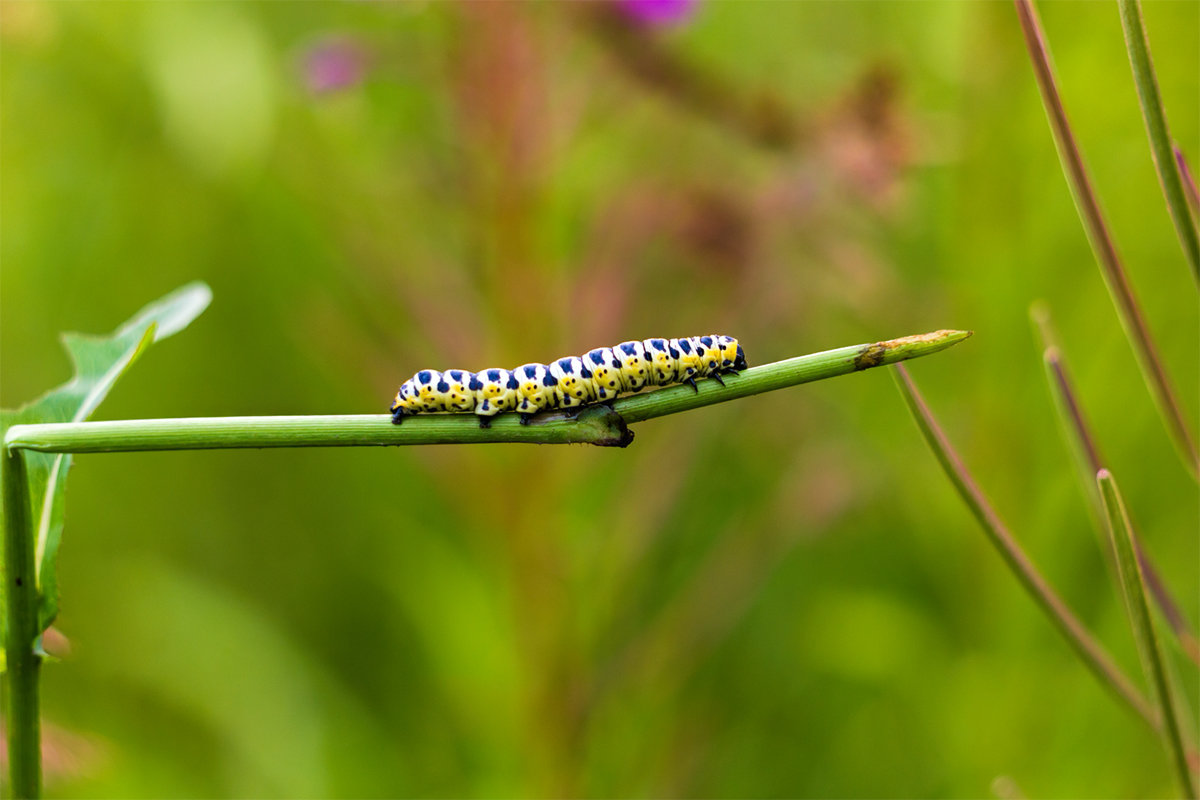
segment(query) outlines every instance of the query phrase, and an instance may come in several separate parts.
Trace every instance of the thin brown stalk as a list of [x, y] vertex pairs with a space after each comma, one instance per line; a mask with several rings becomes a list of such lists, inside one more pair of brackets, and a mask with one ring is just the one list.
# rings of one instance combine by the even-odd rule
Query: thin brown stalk
[[1157, 730], [1160, 724], [1158, 717], [1146, 699], [1122, 672], [1102, 646], [1091, 635], [1050, 586], [992, 508], [938, 424], [903, 366], [897, 365], [895, 373], [898, 387], [922, 433], [948, 477], [1014, 575], [1098, 680], [1128, 705], [1148, 724]]
[[1171, 438], [1192, 477], [1200, 481], [1200, 455], [1179, 402], [1168, 378], [1105, 221], [1069, 122], [1059, 93], [1043, 31], [1031, 0], [1014, 0], [1018, 17], [1025, 39], [1061, 162], [1081, 220], [1126, 334], [1132, 345], [1145, 380]]
[[[1070, 430], [1073, 440], [1078, 443], [1078, 456], [1084, 463], [1082, 467], [1094, 475], [1102, 469], [1102, 462], [1097, 445], [1085, 421], [1064, 364], [1057, 348], [1049, 347], [1044, 356], [1050, 378], [1052, 391], [1060, 400], [1064, 421]], [[1200, 641], [1193, 632], [1146, 551], [1138, 534], [1131, 523], [1130, 533], [1147, 587], [1183, 650], [1192, 661], [1200, 665]], [[1098, 516], [1104, 520], [1104, 509], [1098, 492], [1093, 487], [1088, 494]]]
[[1193, 216], [1200, 215], [1200, 191], [1182, 150], [1176, 144], [1173, 150], [1190, 209]]
[[[1110, 566], [1115, 566], [1115, 554], [1111, 553], [1110, 540], [1104, 533], [1107, 515], [1094, 479], [1103, 463], [1099, 447], [1084, 414], [1069, 375], [1048, 309], [1039, 302], [1030, 310], [1042, 343], [1048, 384], [1089, 502], [1089, 507], [1101, 541], [1101, 547], [1110, 558]], [[1183, 650], [1191, 660], [1200, 665], [1200, 642], [1161, 578], [1160, 574], [1142, 545], [1140, 538], [1131, 526], [1136, 550], [1149, 589]]]

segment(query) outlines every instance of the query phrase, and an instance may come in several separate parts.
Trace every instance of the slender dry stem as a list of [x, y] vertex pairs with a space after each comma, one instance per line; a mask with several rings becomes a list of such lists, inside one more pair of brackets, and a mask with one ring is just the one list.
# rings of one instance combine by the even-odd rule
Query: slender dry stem
[[[1039, 304], [1031, 312], [1042, 340], [1048, 384], [1078, 470], [1082, 478], [1092, 515], [1101, 532], [1102, 546], [1110, 558], [1110, 563], [1115, 564], [1115, 554], [1111, 549], [1111, 538], [1103, 534], [1108, 517], [1093, 476], [1103, 467], [1100, 450], [1088, 424], [1064, 363], [1048, 310]], [[1200, 664], [1200, 643], [1183, 614], [1179, 605], [1168, 590], [1151, 558], [1131, 524], [1131, 533], [1142, 570], [1151, 593], [1183, 650], [1193, 662]]]
[[1105, 221], [1069, 122], [1059, 93], [1043, 31], [1031, 0], [1014, 0], [1020, 22], [1061, 162], [1079, 214], [1127, 337], [1132, 344], [1144, 377], [1175, 446], [1193, 478], [1200, 479], [1200, 455], [1180, 404], [1168, 378]]
[[1175, 144], [1174, 154], [1190, 209], [1193, 216], [1200, 215], [1200, 191], [1182, 150]]
[[1148, 724], [1157, 729], [1160, 723], [1152, 707], [1049, 585], [994, 511], [936, 421], [905, 369], [898, 365], [894, 374], [901, 393], [922, 433], [948, 477], [1014, 575], [1095, 676], [1119, 698], [1129, 705]]

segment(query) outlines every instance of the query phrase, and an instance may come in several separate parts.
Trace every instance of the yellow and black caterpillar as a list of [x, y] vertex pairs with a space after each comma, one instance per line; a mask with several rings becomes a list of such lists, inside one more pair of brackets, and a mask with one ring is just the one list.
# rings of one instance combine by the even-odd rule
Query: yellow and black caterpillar
[[454, 369], [442, 372], [422, 369], [400, 387], [390, 407], [394, 424], [400, 424], [405, 416], [432, 413], [472, 412], [479, 416], [480, 427], [489, 427], [492, 417], [505, 411], [517, 411], [522, 425], [536, 412], [610, 401], [622, 393], [636, 392], [646, 387], [685, 383], [697, 390], [695, 379], [710, 377], [723, 384], [720, 375], [736, 373], [747, 366], [742, 348], [732, 336], [715, 335], [674, 339], [657, 338], [625, 342], [610, 348], [596, 348], [580, 357], [562, 357], [549, 365], [530, 363], [512, 370], [493, 368], [476, 373]]

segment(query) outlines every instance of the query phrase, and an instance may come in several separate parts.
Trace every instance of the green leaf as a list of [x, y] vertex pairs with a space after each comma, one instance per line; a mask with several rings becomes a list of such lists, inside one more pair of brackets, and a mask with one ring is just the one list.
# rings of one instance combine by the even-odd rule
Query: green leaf
[[[71, 380], [17, 410], [0, 410], [0, 432], [16, 424], [84, 421], [92, 414], [119, 378], [150, 344], [183, 329], [205, 309], [211, 300], [211, 289], [201, 282], [193, 282], [142, 308], [137, 314], [109, 335], [101, 336], [67, 333], [61, 337], [74, 365], [75, 375]], [[58, 610], [55, 562], [63, 526], [66, 476], [71, 462], [71, 455], [26, 452], [32, 528], [35, 539], [35, 564], [39, 597], [39, 630], [45, 630], [54, 620]], [[0, 604], [0, 626], [5, 624], [4, 608]]]

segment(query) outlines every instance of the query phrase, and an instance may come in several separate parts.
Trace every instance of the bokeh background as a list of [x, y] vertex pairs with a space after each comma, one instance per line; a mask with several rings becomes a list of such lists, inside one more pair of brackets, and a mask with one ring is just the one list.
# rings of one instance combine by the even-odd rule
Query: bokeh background
[[[149, 300], [198, 277], [214, 287], [214, 304], [189, 330], [153, 349], [115, 389], [98, 418], [247, 414], [383, 413], [399, 382], [420, 367], [514, 366], [633, 338], [727, 332], [742, 339], [752, 363], [951, 326], [976, 331], [968, 342], [909, 367], [996, 508], [1060, 592], [1140, 683], [1137, 656], [1048, 395], [1028, 306], [1047, 301], [1088, 414], [1150, 551], [1193, 625], [1200, 618], [1197, 489], [1183, 471], [1135, 367], [1064, 183], [1010, 3], [687, 2], [663, 6], [497, 2], [225, 3], [3, 2], [0, 6], [0, 324], [4, 406], [16, 406], [69, 377], [59, 331], [109, 332]], [[1002, 566], [923, 444], [884, 369], [641, 424], [632, 448], [491, 446], [79, 456], [72, 472], [60, 565], [61, 629], [72, 652], [44, 670], [48, 794], [66, 797], [559, 797], [1156, 796], [1174, 791], [1168, 761], [1155, 737], [1091, 677]], [[1191, 420], [1200, 408], [1197, 297], [1156, 184], [1114, 3], [1040, 4], [1070, 114], [1136, 289]], [[1200, 156], [1200, 4], [1149, 1], [1145, 17], [1172, 131], [1194, 164]], [[1166, 639], [1194, 708], [1197, 676]]]

